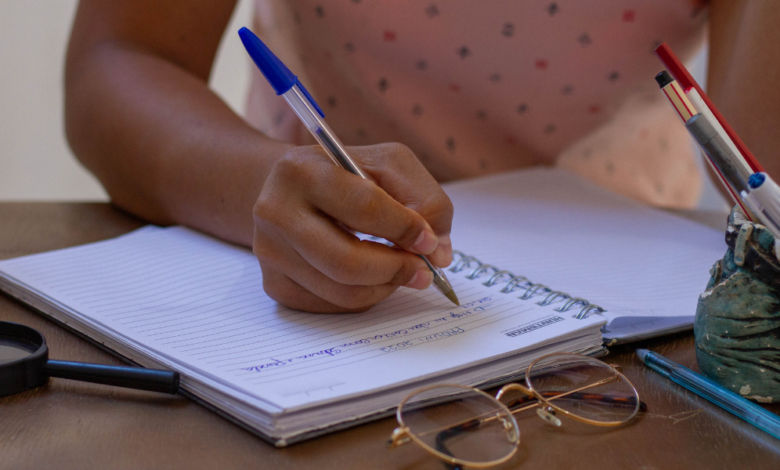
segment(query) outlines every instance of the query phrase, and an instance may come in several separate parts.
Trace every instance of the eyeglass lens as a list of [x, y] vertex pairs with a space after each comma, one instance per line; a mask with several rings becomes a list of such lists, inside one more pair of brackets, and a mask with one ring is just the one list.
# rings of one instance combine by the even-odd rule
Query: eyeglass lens
[[[414, 435], [425, 446], [432, 450], [464, 462], [484, 463], [501, 460], [514, 453], [519, 441], [519, 431], [511, 414], [491, 397], [476, 391], [457, 387], [441, 386], [420, 393], [411, 397], [405, 402], [400, 411], [400, 416], [409, 433]], [[441, 397], [446, 394], [450, 399], [446, 403], [430, 404], [430, 400], [435, 396]]]
[[587, 420], [608, 423], [618, 423], [628, 421], [637, 413], [640, 403], [634, 388], [623, 376], [610, 366], [598, 360], [589, 357], [565, 354], [542, 357], [529, 368], [527, 376], [527, 384], [537, 392], [550, 405]]

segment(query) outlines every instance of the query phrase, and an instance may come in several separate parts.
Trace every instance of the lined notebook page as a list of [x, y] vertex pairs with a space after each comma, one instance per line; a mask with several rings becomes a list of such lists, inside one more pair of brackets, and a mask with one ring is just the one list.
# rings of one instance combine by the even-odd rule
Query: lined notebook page
[[365, 314], [311, 314], [283, 308], [263, 293], [261, 271], [251, 251], [224, 243], [186, 229], [148, 227], [113, 240], [0, 262], [0, 272], [81, 314], [100, 330], [122, 337], [126, 342], [143, 344], [172, 365], [185, 364], [208, 377], [230, 384], [279, 408], [292, 409], [403, 383], [524, 348], [599, 323], [602, 319], [574, 320], [571, 316], [499, 292], [501, 285], [489, 288], [460, 274], [449, 275], [463, 306], [455, 308], [433, 288], [421, 292], [403, 288]]
[[709, 279], [709, 269], [726, 251], [723, 232], [647, 207], [613, 194], [563, 170], [538, 169], [506, 174], [448, 185], [446, 189], [456, 208], [452, 239], [455, 247], [464, 246], [483, 262], [495, 265], [572, 295], [585, 298], [607, 309], [606, 318], [632, 316], [689, 316], [692, 322], [699, 293], [703, 292]]

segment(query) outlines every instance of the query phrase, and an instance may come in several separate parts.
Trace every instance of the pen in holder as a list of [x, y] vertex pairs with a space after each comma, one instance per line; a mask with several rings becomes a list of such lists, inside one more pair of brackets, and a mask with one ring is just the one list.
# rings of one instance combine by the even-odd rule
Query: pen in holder
[[710, 271], [711, 277], [706, 289], [699, 297], [694, 328], [697, 360], [702, 374], [750, 400], [767, 403], [780, 401], [780, 264], [774, 236], [764, 225], [748, 221], [737, 206], [729, 215], [726, 236], [728, 248], [723, 258], [715, 263]]

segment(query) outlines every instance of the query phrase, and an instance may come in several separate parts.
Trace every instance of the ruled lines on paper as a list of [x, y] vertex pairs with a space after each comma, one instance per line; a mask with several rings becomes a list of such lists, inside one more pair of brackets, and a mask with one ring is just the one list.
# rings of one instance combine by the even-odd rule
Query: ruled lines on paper
[[[410, 379], [443, 368], [453, 368], [496, 352], [485, 341], [508, 341], [499, 332], [501, 322], [541, 318], [553, 313], [551, 307], [541, 308], [532, 301], [518, 301], [515, 295], [500, 293], [501, 286], [486, 287], [478, 280], [466, 279], [467, 271], [457, 274], [448, 273], [463, 305], [454, 308], [435, 290], [418, 291], [402, 289], [367, 312], [359, 314], [312, 314], [284, 308], [263, 293], [260, 265], [251, 252], [181, 228], [146, 228], [112, 241], [4, 262], [0, 266], [4, 271], [139, 344], [226, 381], [239, 384], [259, 394], [278, 393], [287, 398], [309, 388], [317, 376], [320, 383], [339, 383], [317, 389], [320, 394], [348, 393]], [[391, 356], [416, 357], [418, 353], [424, 355], [401, 369]], [[568, 327], [555, 327], [542, 337], [555, 336]], [[384, 369], [384, 377], [370, 378]]]

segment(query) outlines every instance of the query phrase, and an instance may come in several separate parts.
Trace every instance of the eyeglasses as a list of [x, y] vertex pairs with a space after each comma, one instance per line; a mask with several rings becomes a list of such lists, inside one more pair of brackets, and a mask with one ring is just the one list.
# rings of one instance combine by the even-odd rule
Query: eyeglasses
[[567, 353], [556, 353], [541, 357], [531, 363], [525, 374], [526, 386], [516, 383], [507, 384], [500, 389], [495, 398], [478, 389], [452, 384], [433, 385], [416, 390], [404, 398], [397, 409], [397, 418], [400, 426], [394, 430], [389, 442], [390, 448], [412, 442], [450, 464], [484, 468], [506, 462], [516, 453], [520, 442], [520, 433], [514, 414], [537, 406], [537, 415], [554, 426], [562, 426], [559, 414], [587, 424], [602, 426], [617, 426], [632, 420], [640, 410], [646, 410], [646, 406], [640, 402], [636, 389], [616, 367], [587, 356]]

